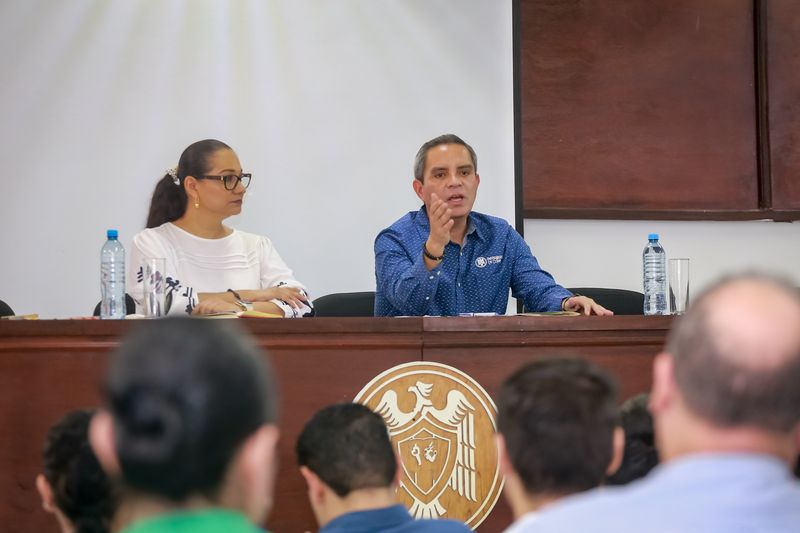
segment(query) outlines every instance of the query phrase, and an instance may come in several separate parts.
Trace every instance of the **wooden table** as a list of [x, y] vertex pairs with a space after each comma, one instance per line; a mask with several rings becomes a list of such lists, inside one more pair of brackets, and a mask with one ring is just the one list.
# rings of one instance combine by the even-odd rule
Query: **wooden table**
[[[670, 317], [486, 317], [464, 318], [319, 318], [299, 320], [241, 320], [269, 355], [280, 385], [281, 417], [280, 470], [277, 481], [275, 506], [267, 526], [275, 533], [291, 533], [317, 529], [306, 498], [304, 482], [297, 472], [293, 450], [295, 439], [306, 420], [319, 408], [335, 402], [350, 401], [375, 375], [397, 364], [422, 360], [449, 364], [471, 375], [493, 396], [504, 378], [523, 363], [540, 357], [573, 355], [587, 358], [608, 368], [619, 380], [621, 399], [650, 388], [652, 357], [660, 350], [670, 324]], [[41, 470], [41, 450], [47, 429], [68, 409], [98, 405], [100, 383], [109, 353], [131, 327], [148, 327], [146, 321], [0, 321], [0, 523], [8, 532], [58, 531], [54, 520], [42, 511], [33, 480]], [[481, 532], [499, 532], [512, 521], [509, 509], [502, 498], [493, 512], [479, 528]]]

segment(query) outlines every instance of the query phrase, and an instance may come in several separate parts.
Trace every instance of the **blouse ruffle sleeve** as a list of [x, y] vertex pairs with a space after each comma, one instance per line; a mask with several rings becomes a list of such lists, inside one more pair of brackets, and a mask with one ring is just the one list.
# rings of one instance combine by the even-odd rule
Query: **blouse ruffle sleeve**
[[197, 291], [192, 287], [183, 283], [177, 276], [176, 254], [174, 249], [168, 242], [152, 231], [144, 230], [134, 236], [130, 257], [127, 279], [127, 289], [136, 304], [137, 313], [144, 313], [143, 275], [142, 260], [146, 258], [165, 258], [165, 307], [167, 315], [182, 315], [191, 314], [198, 301]]
[[262, 237], [261, 246], [261, 288], [284, 286], [298, 288], [308, 300], [308, 304], [295, 308], [279, 298], [270, 301], [282, 309], [286, 318], [296, 318], [314, 316], [314, 311], [311, 299], [305, 286], [294, 278], [293, 274], [271, 242], [267, 237]]

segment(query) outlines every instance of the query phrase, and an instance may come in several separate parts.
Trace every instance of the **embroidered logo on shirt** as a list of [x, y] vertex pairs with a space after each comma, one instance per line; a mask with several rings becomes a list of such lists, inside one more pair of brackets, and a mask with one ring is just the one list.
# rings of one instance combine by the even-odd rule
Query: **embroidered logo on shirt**
[[501, 263], [503, 256], [499, 255], [498, 256], [482, 257], [482, 256], [475, 259], [475, 265], [479, 268], [483, 268], [488, 265], [497, 264]]

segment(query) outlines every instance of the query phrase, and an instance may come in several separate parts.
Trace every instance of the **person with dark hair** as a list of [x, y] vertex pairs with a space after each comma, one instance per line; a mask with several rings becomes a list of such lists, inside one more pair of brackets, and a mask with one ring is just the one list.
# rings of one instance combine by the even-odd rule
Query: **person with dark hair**
[[628, 399], [622, 406], [621, 411], [622, 427], [625, 434], [625, 443], [622, 463], [617, 471], [606, 478], [606, 485], [623, 485], [646, 476], [659, 462], [658, 452], [655, 447], [654, 433], [652, 416], [649, 410], [649, 394], [643, 393]]
[[353, 533], [378, 531], [389, 533], [421, 532], [442, 533], [466, 533], [471, 531], [462, 523], [451, 520], [413, 519], [406, 509], [395, 501], [399, 468], [386, 427], [382, 418], [365, 406], [355, 403], [346, 403], [327, 407], [316, 413], [303, 429], [296, 443], [297, 458], [301, 473], [308, 485], [308, 496], [321, 533]]
[[68, 413], [52, 426], [48, 432], [43, 452], [44, 472], [36, 477], [36, 486], [42, 500], [43, 508], [48, 512], [54, 514], [63, 533], [108, 533], [116, 504], [116, 497], [110, 481], [98, 462], [89, 444], [88, 429], [94, 412], [90, 410], [76, 410]]
[[540, 509], [566, 496], [588, 490], [601, 485], [606, 475], [614, 471], [621, 463], [624, 437], [619, 424], [619, 413], [616, 404], [616, 387], [613, 381], [603, 370], [583, 359], [564, 358], [538, 361], [528, 364], [511, 375], [502, 385], [498, 403], [497, 438], [501, 469], [505, 476], [504, 494], [511, 507], [516, 522], [507, 531], [518, 533], [529, 530]]
[[237, 230], [224, 225], [224, 220], [241, 212], [245, 193], [252, 179], [251, 174], [243, 172], [237, 155], [228, 145], [217, 140], [209, 139], [196, 142], [185, 149], [176, 168], [168, 171], [157, 184], [151, 202], [146, 229], [134, 236], [127, 282], [128, 290], [139, 308], [143, 308], [143, 274], [141, 263], [144, 258], [166, 258], [165, 288], [167, 312], [173, 314], [202, 314], [254, 310], [287, 317], [313, 316], [313, 309], [306, 288], [296, 280], [270, 240], [266, 237]]
[[506, 313], [509, 287], [513, 296], [523, 300], [528, 311], [577, 311], [586, 314], [608, 315], [613, 314], [587, 297], [575, 295], [556, 283], [550, 274], [543, 270], [522, 237], [505, 220], [472, 211], [480, 179], [477, 169], [477, 157], [473, 148], [454, 134], [445, 134], [424, 143], [415, 157], [413, 188], [423, 205], [418, 211], [407, 214], [377, 236], [374, 246], [376, 279], [375, 316], [422, 315], [457, 315], [463, 313]]
[[167, 318], [135, 328], [113, 355], [104, 385], [106, 407], [94, 417], [90, 430], [90, 440], [100, 462], [111, 477], [119, 479], [124, 494], [114, 522], [126, 533], [155, 533], [185, 531], [252, 533], [259, 531], [253, 523], [263, 523], [271, 506], [274, 475], [277, 468], [275, 454], [277, 439], [275, 386], [262, 355], [244, 331], [227, 321], [204, 321], [185, 318]]
[[756, 273], [727, 278], [707, 289], [672, 327], [664, 352], [655, 357], [650, 405], [654, 421], [657, 448], [662, 461], [647, 477], [623, 487], [610, 487], [565, 500], [542, 511], [531, 532], [672, 532], [693, 533], [800, 532], [800, 485], [790, 471], [797, 456], [800, 417], [800, 297], [794, 285]]

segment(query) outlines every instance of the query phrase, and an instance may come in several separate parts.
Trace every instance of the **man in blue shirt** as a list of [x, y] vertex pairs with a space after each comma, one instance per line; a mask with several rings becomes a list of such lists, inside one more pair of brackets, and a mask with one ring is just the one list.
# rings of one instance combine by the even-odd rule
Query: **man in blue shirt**
[[664, 462], [642, 479], [626, 486], [608, 488], [570, 497], [543, 509], [535, 521], [519, 531], [550, 533], [572, 531], [587, 533], [607, 532], [694, 533], [800, 532], [800, 485], [790, 471], [797, 457], [800, 434], [800, 302], [796, 287], [764, 276], [748, 275], [722, 281], [700, 297], [674, 327], [669, 336], [665, 352], [655, 357], [650, 407], [653, 414], [658, 451]]
[[375, 316], [422, 315], [457, 315], [461, 313], [506, 313], [509, 287], [514, 297], [523, 299], [527, 311], [576, 311], [588, 314], [608, 315], [613, 314], [589, 298], [574, 295], [556, 283], [550, 274], [543, 270], [520, 235], [504, 220], [472, 211], [480, 179], [477, 173], [477, 158], [473, 149], [456, 135], [447, 134], [428, 141], [420, 149], [415, 159], [413, 188], [424, 204], [419, 211], [409, 213], [379, 234], [375, 242], [376, 268]]
[[394, 533], [470, 533], [470, 529], [461, 522], [443, 519], [414, 519], [405, 507], [397, 502], [396, 491], [401, 467], [398, 463], [383, 419], [363, 404], [346, 403], [327, 407], [317, 412], [305, 426], [297, 440], [296, 451], [301, 473], [307, 483], [310, 503], [320, 528], [319, 533], [369, 533], [373, 532]]

